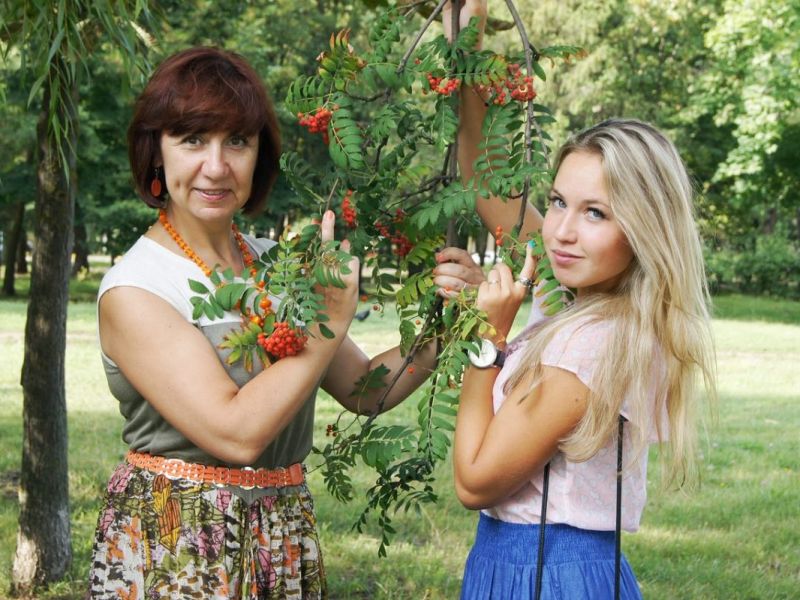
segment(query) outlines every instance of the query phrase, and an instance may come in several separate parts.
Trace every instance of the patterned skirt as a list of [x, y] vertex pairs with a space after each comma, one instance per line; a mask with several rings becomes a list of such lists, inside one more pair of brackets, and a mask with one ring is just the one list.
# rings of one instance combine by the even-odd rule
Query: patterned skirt
[[326, 598], [327, 594], [312, 499], [305, 485], [286, 488], [248, 502], [228, 489], [181, 479], [172, 480], [122, 462], [110, 479], [96, 530], [90, 574], [89, 598], [140, 599], [181, 599], [196, 598], [231, 599]]

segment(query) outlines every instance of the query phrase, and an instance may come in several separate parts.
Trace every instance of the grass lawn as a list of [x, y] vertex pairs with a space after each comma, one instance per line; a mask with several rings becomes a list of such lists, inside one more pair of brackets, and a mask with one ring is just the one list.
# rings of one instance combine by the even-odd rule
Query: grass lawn
[[[800, 454], [800, 304], [732, 296], [715, 300], [715, 329], [718, 345], [720, 402], [718, 422], [709, 428], [702, 488], [689, 495], [659, 491], [657, 461], [652, 462], [649, 501], [640, 532], [623, 537], [623, 547], [640, 580], [645, 598], [740, 599], [797, 599], [800, 588], [800, 472], [797, 465]], [[332, 598], [437, 599], [458, 597], [462, 567], [474, 534], [475, 514], [463, 509], [454, 497], [448, 464], [439, 468], [439, 504], [426, 507], [421, 517], [399, 514], [394, 523], [398, 533], [389, 549], [389, 559], [378, 559], [375, 531], [357, 534], [351, 530], [359, 505], [341, 505], [328, 496], [317, 472], [309, 478], [315, 494]], [[108, 476], [125, 451], [120, 438], [122, 419], [106, 385], [98, 357], [94, 303], [70, 303], [66, 360], [70, 447], [70, 482], [74, 563], [67, 578], [40, 598], [82, 598], [91, 542], [100, 498]], [[0, 598], [7, 594], [17, 530], [16, 474], [19, 468], [22, 433], [20, 371], [23, 357], [24, 301], [0, 301], [0, 532]], [[397, 337], [391, 308], [383, 319], [373, 313], [364, 323], [354, 322], [352, 334], [368, 351], [378, 350]], [[316, 436], [322, 444], [325, 428], [338, 412], [332, 400], [324, 395], [319, 402]], [[413, 422], [416, 402], [412, 401], [381, 418], [398, 422]], [[371, 483], [368, 472], [362, 469], [355, 478], [362, 490]]]

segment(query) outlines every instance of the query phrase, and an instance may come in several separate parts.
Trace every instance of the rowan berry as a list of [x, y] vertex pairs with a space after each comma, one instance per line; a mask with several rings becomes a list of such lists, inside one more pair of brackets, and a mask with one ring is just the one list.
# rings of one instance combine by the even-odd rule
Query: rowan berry
[[440, 77], [436, 77], [429, 73], [428, 72], [427, 78], [430, 89], [436, 93], [442, 95], [449, 95], [458, 89], [461, 83], [460, 79], [456, 78], [451, 79], [447, 79]]
[[415, 371], [415, 370], [414, 366], [409, 366], [407, 370], [407, 371], [409, 374], [413, 374]]
[[372, 308], [373, 308], [374, 311], [379, 311], [380, 309], [380, 305], [376, 304], [374, 304]]
[[299, 124], [307, 128], [310, 133], [318, 133], [322, 134], [323, 141], [327, 144], [329, 140], [327, 131], [333, 112], [325, 107], [319, 107], [314, 114], [308, 113], [298, 113]]
[[276, 359], [280, 359], [289, 356], [293, 356], [300, 352], [307, 342], [306, 336], [301, 335], [299, 330], [290, 328], [287, 322], [276, 322], [272, 333], [267, 337], [263, 338], [259, 336], [258, 341], [262, 348]]
[[348, 227], [353, 228], [357, 228], [357, 214], [351, 203], [351, 199], [353, 192], [352, 190], [348, 190], [343, 199], [342, 204], [342, 215], [344, 220]]

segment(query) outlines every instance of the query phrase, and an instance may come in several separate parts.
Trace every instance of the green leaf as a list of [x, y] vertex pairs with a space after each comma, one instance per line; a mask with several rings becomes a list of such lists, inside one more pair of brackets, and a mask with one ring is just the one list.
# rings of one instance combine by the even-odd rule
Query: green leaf
[[206, 294], [210, 293], [209, 289], [202, 283], [193, 279], [189, 279], [188, 281], [190, 289], [195, 292], [201, 294]]
[[229, 283], [217, 289], [217, 290], [214, 296], [219, 305], [226, 311], [232, 310], [236, 302], [241, 300], [243, 294], [248, 286], [243, 283]]
[[335, 339], [335, 333], [322, 323], [318, 323], [318, 327], [321, 333], [325, 338], [330, 339]]

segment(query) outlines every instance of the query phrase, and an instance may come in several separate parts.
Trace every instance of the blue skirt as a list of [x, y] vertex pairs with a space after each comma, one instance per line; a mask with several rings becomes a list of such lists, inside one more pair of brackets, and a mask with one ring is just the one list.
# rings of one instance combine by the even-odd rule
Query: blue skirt
[[[474, 545], [467, 559], [461, 593], [461, 600], [525, 600], [534, 598], [540, 526], [502, 522], [481, 513]], [[546, 526], [541, 600], [612, 600], [614, 595], [615, 559], [615, 532], [582, 530], [568, 525], [556, 524]], [[631, 568], [623, 554], [621, 561], [620, 599], [640, 600], [642, 596]]]

